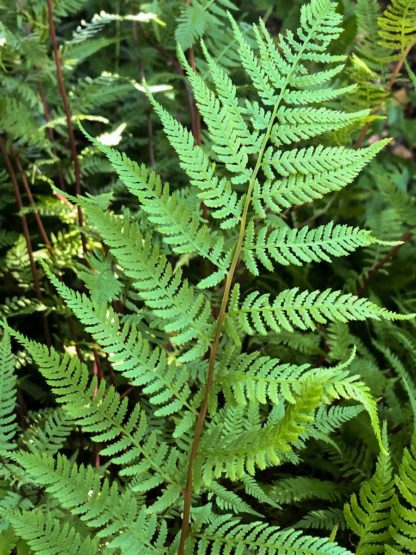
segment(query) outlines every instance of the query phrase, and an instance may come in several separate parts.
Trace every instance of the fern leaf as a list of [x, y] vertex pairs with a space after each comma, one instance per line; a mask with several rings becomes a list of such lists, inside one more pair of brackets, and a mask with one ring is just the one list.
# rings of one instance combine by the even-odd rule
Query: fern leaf
[[378, 20], [380, 43], [384, 47], [393, 49], [402, 52], [416, 43], [416, 0], [391, 0], [391, 4], [387, 8]]
[[236, 5], [229, 0], [219, 0], [215, 2], [208, 0], [191, 0], [188, 5], [183, 6], [177, 20], [178, 24], [175, 31], [175, 36], [176, 40], [183, 49], [191, 48], [196, 42], [200, 38], [213, 27], [222, 30], [226, 16], [226, 10], [231, 10], [236, 9]]
[[193, 135], [164, 109], [148, 91], [148, 97], [160, 118], [169, 141], [178, 155], [181, 167], [186, 173], [192, 185], [199, 189], [198, 196], [211, 211], [210, 215], [214, 218], [221, 220], [220, 226], [225, 229], [234, 227], [239, 223], [242, 212], [244, 197], [239, 198], [233, 189], [230, 180], [216, 176], [216, 167], [209, 159], [202, 147], [195, 144]]
[[30, 451], [35, 452], [37, 451], [53, 455], [61, 449], [72, 431], [74, 427], [74, 422], [65, 413], [61, 408], [57, 408], [50, 411], [46, 418], [36, 425], [33, 425], [26, 430], [22, 440]]
[[107, 387], [103, 379], [98, 383], [95, 376], [90, 382], [87, 368], [75, 355], [71, 358], [66, 352], [62, 357], [53, 349], [29, 340], [17, 332], [10, 330], [14, 337], [26, 348], [67, 414], [85, 430], [95, 442], [107, 444], [100, 451], [103, 456], [108, 456], [114, 464], [121, 466], [120, 475], [133, 476], [134, 479], [130, 486], [135, 491], [147, 491], [166, 482], [176, 488], [176, 496], [179, 496], [181, 482], [177, 465], [180, 453], [161, 442], [156, 431], [147, 436], [147, 419], [140, 406], [136, 405], [131, 414], [127, 415], [128, 402], [127, 398], [122, 399], [113, 387]]
[[[246, 474], [253, 475], [256, 467], [262, 469], [281, 463], [282, 455], [292, 449], [292, 445], [299, 437], [309, 423], [313, 420], [315, 411], [322, 401], [323, 385], [318, 381], [308, 380], [303, 384], [295, 398], [295, 402], [288, 406], [282, 419], [277, 425], [267, 424], [262, 427], [255, 425], [239, 433], [232, 424], [232, 432], [224, 431], [222, 437], [217, 438], [218, 430], [216, 426], [206, 432], [201, 444], [200, 457], [203, 462], [203, 480], [209, 484], [213, 477], [217, 478], [224, 474], [232, 481], [241, 478]], [[230, 411], [234, 409], [224, 409]]]
[[12, 450], [15, 446], [13, 441], [17, 428], [16, 418], [14, 413], [16, 401], [16, 380], [14, 372], [14, 358], [12, 355], [10, 339], [8, 332], [4, 330], [3, 336], [0, 342], [0, 366], [1, 370], [0, 377], [0, 453], [5, 453]]
[[254, 275], [259, 275], [256, 260], [260, 261], [269, 271], [273, 271], [274, 267], [273, 261], [283, 265], [293, 264], [301, 267], [305, 263], [324, 261], [331, 262], [331, 256], [345, 256], [358, 248], [381, 242], [372, 236], [371, 232], [345, 225], [336, 225], [330, 223], [311, 230], [306, 226], [299, 229], [280, 228], [274, 230], [267, 226], [259, 228], [256, 235], [254, 223], [252, 220], [247, 227], [243, 252], [243, 257], [249, 269]]
[[80, 555], [96, 555], [99, 549], [97, 539], [88, 538], [82, 538], [78, 532], [67, 522], [62, 522], [52, 514], [44, 512], [42, 509], [36, 509], [32, 511], [14, 512], [7, 515], [17, 535], [26, 541], [35, 554], [44, 555], [72, 555], [76, 553]]
[[358, 494], [353, 493], [349, 501], [344, 507], [344, 515], [348, 525], [353, 532], [360, 537], [357, 547], [356, 555], [364, 555], [376, 553], [384, 553], [384, 545], [389, 539], [388, 531], [390, 518], [390, 510], [394, 493], [394, 485], [389, 452], [383, 452], [378, 456], [376, 471], [369, 481], [363, 483]]
[[414, 434], [410, 449], [405, 449], [398, 473], [395, 479], [396, 485], [398, 491], [394, 498], [391, 513], [391, 517], [390, 534], [394, 542], [394, 546], [388, 546], [386, 552], [389, 555], [395, 555], [401, 553], [411, 553], [416, 551], [416, 485], [416, 437]]
[[[264, 217], [264, 205], [274, 212], [279, 212], [284, 208], [309, 202], [321, 198], [326, 194], [330, 192], [338, 191], [353, 181], [366, 164], [381, 150], [389, 143], [389, 139], [385, 139], [365, 148], [357, 150], [340, 147], [310, 147], [303, 149], [296, 149], [288, 151], [266, 152], [263, 167], [267, 179], [261, 187], [258, 182], [253, 193], [253, 204], [260, 216]], [[284, 176], [278, 179], [274, 172], [279, 176]]]
[[60, 454], [57, 458], [39, 453], [30, 453], [19, 452], [13, 457], [25, 470], [28, 477], [35, 484], [45, 489], [59, 503], [61, 507], [80, 519], [84, 524], [95, 529], [100, 528], [96, 532], [96, 537], [105, 540], [111, 544], [111, 539], [123, 536], [123, 542], [134, 540], [151, 552], [157, 553], [157, 549], [152, 549], [151, 535], [146, 538], [146, 529], [141, 529], [137, 526], [143, 518], [143, 513], [145, 509], [140, 507], [133, 493], [126, 489], [121, 491], [117, 483], [110, 483], [107, 479], [103, 480], [93, 467], [77, 466]]
[[212, 285], [217, 284], [224, 276], [229, 266], [229, 256], [223, 252], [223, 239], [205, 224], [201, 224], [198, 216], [192, 213], [186, 202], [170, 191], [168, 183], [162, 184], [160, 177], [153, 172], [148, 172], [144, 165], [140, 166], [125, 155], [103, 145], [84, 132], [107, 157], [123, 182], [131, 193], [138, 197], [142, 208], [147, 213], [149, 221], [153, 223], [162, 236], [164, 240], [174, 252], [182, 254], [186, 253], [197, 254], [209, 260], [218, 270]]
[[212, 332], [212, 322], [210, 316], [210, 306], [208, 300], [201, 294], [196, 294], [187, 281], [182, 281], [182, 274], [181, 269], [174, 273], [172, 266], [160, 252], [158, 245], [153, 242], [150, 236], [144, 238], [135, 224], [104, 212], [96, 206], [88, 205], [86, 209], [86, 214], [107, 245], [127, 276], [132, 279], [133, 285], [152, 312], [166, 322], [164, 330], [171, 335], [171, 342], [176, 345], [183, 345], [194, 340], [192, 347], [180, 356], [180, 360], [187, 361], [203, 355], [209, 346]]
[[193, 531], [192, 536], [194, 540], [193, 548], [195, 552], [203, 554], [210, 552], [221, 553], [233, 553], [240, 555], [253, 549], [257, 553], [263, 553], [269, 555], [287, 554], [298, 555], [321, 555], [325, 554], [338, 555], [347, 555], [351, 552], [324, 538], [320, 538], [304, 535], [299, 531], [288, 529], [283, 530], [260, 521], [247, 524], [243, 524], [236, 518], [230, 515], [212, 517], [210, 525], [204, 525], [203, 529]]
[[305, 291], [299, 293], [299, 289], [295, 288], [283, 291], [270, 303], [270, 294], [261, 294], [256, 291], [248, 295], [239, 307], [238, 301], [239, 289], [236, 284], [234, 294], [230, 303], [228, 314], [229, 324], [231, 328], [238, 326], [247, 334], [252, 335], [257, 332], [262, 335], [266, 335], [269, 329], [277, 333], [283, 330], [293, 331], [295, 329], [316, 329], [317, 324], [324, 324], [328, 322], [338, 322], [359, 321], [371, 318], [378, 320], [406, 320], [414, 316], [397, 314], [386, 309], [378, 306], [366, 299], [328, 289], [322, 292], [318, 291], [309, 292]]
[[109, 357], [114, 369], [127, 377], [132, 385], [143, 387], [142, 393], [148, 397], [150, 402], [158, 407], [154, 412], [155, 416], [161, 417], [184, 411], [180, 418], [185, 418], [190, 411], [192, 417], [196, 415], [196, 403], [191, 400], [191, 393], [188, 383], [188, 376], [183, 367], [179, 370], [174, 362], [168, 363], [166, 352], [160, 348], [152, 347], [143, 335], [137, 330], [136, 326], [128, 324], [121, 325], [119, 317], [112, 307], [92, 301], [87, 295], [74, 291], [62, 283], [44, 266], [47, 275], [67, 305], [84, 325]]
[[[230, 179], [234, 183], [245, 183], [249, 181], [251, 176], [251, 171], [248, 166], [249, 155], [254, 149], [253, 138], [241, 116], [241, 112], [238, 106], [236, 95], [236, 90], [230, 79], [209, 56], [209, 65], [218, 90], [221, 94], [217, 97], [208, 87], [202, 78], [192, 69], [187, 61], [183, 51], [179, 50], [179, 56], [182, 64], [185, 68], [190, 83], [200, 112], [207, 125], [210, 138], [213, 144], [212, 148], [218, 158], [229, 172], [235, 175]], [[237, 114], [229, 114], [230, 106], [237, 110]], [[227, 93], [231, 96], [226, 102], [224, 98]]]

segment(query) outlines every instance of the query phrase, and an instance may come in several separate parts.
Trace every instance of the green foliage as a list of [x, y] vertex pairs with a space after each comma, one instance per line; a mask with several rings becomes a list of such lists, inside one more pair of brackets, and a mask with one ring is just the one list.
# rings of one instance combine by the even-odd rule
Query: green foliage
[[[416, 7], [413, 0], [372, 1], [163, 0], [147, 3], [72, 0], [54, 3], [51, 15], [45, 2], [3, 2], [0, 6], [0, 262], [0, 318], [0, 554], [156, 554], [255, 553], [332, 554], [413, 553], [416, 549], [416, 445], [414, 426], [416, 417], [414, 256], [415, 200], [414, 119], [416, 97], [413, 82]], [[59, 55], [53, 49], [49, 14], [55, 23]]]

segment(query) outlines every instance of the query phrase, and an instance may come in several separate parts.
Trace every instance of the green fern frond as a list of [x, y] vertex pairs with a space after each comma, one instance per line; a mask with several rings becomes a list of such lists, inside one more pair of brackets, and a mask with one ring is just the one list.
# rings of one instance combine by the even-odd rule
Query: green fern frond
[[375, 472], [371, 479], [363, 483], [358, 494], [353, 493], [348, 503], [344, 505], [344, 514], [347, 524], [354, 533], [359, 536], [359, 542], [357, 546], [357, 555], [385, 553], [385, 544], [389, 539], [388, 531], [390, 519], [390, 510], [394, 494], [394, 484], [389, 452], [380, 453], [378, 458]]
[[89, 537], [84, 539], [68, 522], [63, 522], [55, 516], [49, 512], [45, 512], [41, 509], [36, 509], [31, 511], [27, 511], [8, 513], [7, 516], [15, 531], [18, 536], [26, 541], [34, 554], [45, 555], [72, 555], [76, 553], [80, 555], [96, 555], [99, 549], [98, 541]]
[[220, 510], [231, 512], [238, 515], [240, 512], [250, 514], [259, 517], [262, 515], [254, 510], [250, 505], [234, 492], [229, 490], [219, 483], [217, 482], [212, 482], [209, 486], [209, 499], [214, 498], [216, 504]]
[[253, 204], [259, 216], [265, 217], [264, 205], [274, 212], [280, 212], [282, 209], [316, 200], [331, 192], [338, 191], [353, 181], [367, 163], [390, 142], [388, 138], [365, 148], [357, 150], [340, 147], [325, 147], [321, 146], [287, 151], [278, 151], [273, 154], [271, 150], [266, 152], [263, 167], [267, 180], [261, 186], [258, 182], [253, 192]]
[[183, 49], [191, 48], [203, 35], [211, 29], [221, 29], [217, 33], [222, 31], [225, 24], [227, 10], [232, 10], [236, 9], [235, 4], [229, 0], [220, 0], [216, 1], [208, 0], [191, 0], [187, 5], [183, 6], [177, 20], [178, 24], [175, 31], [175, 36], [176, 40]]
[[8, 333], [5, 329], [0, 344], [0, 366], [1, 370], [0, 375], [0, 453], [6, 453], [16, 447], [13, 441], [17, 428], [17, 424], [15, 415], [16, 395], [16, 379], [14, 371], [14, 358], [12, 354], [10, 338]]
[[391, 0], [391, 3], [378, 20], [380, 40], [379, 42], [381, 46], [400, 51], [402, 54], [406, 49], [410, 49], [416, 42], [416, 0]]
[[148, 216], [148, 220], [153, 223], [165, 241], [174, 252], [181, 254], [187, 253], [199, 255], [209, 260], [218, 270], [205, 281], [211, 285], [215, 285], [223, 279], [228, 268], [230, 255], [225, 253], [223, 249], [224, 239], [206, 225], [201, 223], [199, 217], [191, 212], [186, 202], [177, 195], [171, 192], [168, 183], [162, 184], [160, 177], [153, 172], [148, 172], [144, 165], [139, 166], [125, 155], [103, 145], [84, 132], [107, 157], [122, 181], [130, 192], [139, 198], [141, 207]]
[[294, 394], [298, 391], [302, 380], [314, 372], [309, 364], [299, 365], [284, 363], [270, 357], [262, 356], [258, 353], [242, 354], [235, 358], [230, 365], [222, 365], [217, 371], [213, 392], [220, 386], [220, 390], [229, 404], [245, 405], [250, 402], [257, 402], [263, 404], [270, 402], [277, 404], [282, 397], [291, 402], [295, 402]]
[[87, 205], [85, 210], [89, 220], [101, 236], [127, 276], [132, 280], [134, 288], [138, 291], [140, 296], [154, 314], [166, 322], [164, 330], [171, 335], [171, 342], [176, 345], [183, 345], [193, 341], [192, 345], [186, 352], [181, 355], [180, 360], [188, 361], [204, 354], [209, 347], [212, 330], [212, 322], [210, 316], [210, 306], [208, 301], [201, 293], [197, 294], [189, 283], [182, 279], [182, 273], [180, 269], [175, 273], [171, 265], [150, 236], [143, 237], [136, 224], [104, 212], [97, 206]]
[[22, 438], [22, 441], [29, 451], [45, 453], [52, 455], [56, 453], [62, 448], [74, 427], [74, 422], [65, 413], [62, 408], [50, 410], [46, 417], [40, 419], [40, 421], [33, 424], [26, 430]]
[[[124, 543], [135, 541], [144, 548], [152, 547], [151, 535], [145, 540], [147, 530], [138, 528], [143, 519], [146, 508], [141, 508], [134, 494], [127, 489], [121, 490], [117, 483], [111, 483], [106, 479], [102, 479], [97, 471], [91, 466], [84, 467], [74, 464], [61, 454], [56, 458], [40, 453], [31, 453], [17, 452], [13, 458], [24, 468], [29, 479], [35, 484], [45, 489], [47, 493], [57, 500], [61, 507], [80, 519], [85, 525], [96, 530], [96, 537], [101, 540], [105, 539], [112, 548], [111, 539], [121, 537]], [[156, 553], [156, 549], [149, 551]]]
[[67, 414], [89, 434], [95, 442], [106, 444], [99, 452], [104, 456], [108, 456], [114, 464], [121, 466], [120, 475], [134, 477], [130, 487], [135, 491], [146, 491], [167, 482], [170, 494], [174, 489], [178, 498], [180, 491], [180, 479], [178, 466], [179, 452], [161, 441], [156, 431], [147, 435], [147, 418], [140, 405], [136, 405], [131, 414], [127, 414], [128, 398], [122, 399], [112, 386], [107, 387], [103, 379], [98, 383], [95, 376], [90, 380], [87, 368], [75, 355], [71, 357], [66, 352], [62, 357], [53, 349], [29, 340], [17, 332], [11, 331], [12, 335], [26, 348]]
[[413, 436], [410, 449], [405, 448], [398, 473], [395, 479], [396, 486], [398, 490], [394, 498], [390, 518], [391, 522], [390, 529], [390, 534], [394, 542], [393, 546], [387, 546], [386, 551], [387, 555], [396, 555], [406, 553], [412, 553], [416, 551], [416, 486], [416, 437]]
[[179, 157], [180, 165], [190, 179], [190, 183], [198, 189], [197, 195], [211, 211], [210, 216], [221, 221], [220, 226], [225, 229], [232, 228], [238, 224], [241, 216], [244, 202], [244, 197], [239, 198], [233, 189], [230, 181], [224, 177], [220, 178], [216, 174], [216, 166], [211, 161], [201, 146], [196, 145], [193, 135], [164, 109], [148, 92], [150, 100], [160, 118], [169, 141]]
[[283, 265], [294, 264], [301, 267], [304, 263], [324, 261], [331, 262], [331, 257], [347, 255], [360, 247], [364, 247], [380, 241], [373, 237], [370, 231], [360, 229], [345, 225], [336, 225], [330, 223], [311, 230], [306, 226], [299, 229], [292, 229], [288, 228], [274, 229], [267, 226], [261, 227], [256, 234], [254, 221], [249, 221], [245, 236], [245, 243], [242, 250], [244, 260], [250, 271], [255, 275], [259, 274], [257, 259], [271, 272], [274, 268], [274, 262]]
[[337, 508], [330, 508], [326, 509], [311, 510], [293, 526], [296, 530], [298, 528], [305, 529], [310, 529], [331, 530], [336, 529], [345, 530], [346, 525], [342, 510]]
[[[322, 403], [323, 387], [319, 381], [307, 380], [295, 396], [295, 402], [288, 406], [280, 422], [276, 424], [250, 425], [250, 429], [238, 431], [233, 423], [231, 427], [233, 431], [227, 432], [226, 426], [218, 438], [220, 432], [218, 426], [213, 425], [207, 430], [201, 443], [200, 458], [203, 465], [203, 481], [209, 484], [213, 478], [218, 478], [223, 474], [231, 480], [242, 478], [246, 474], [253, 475], [256, 468], [262, 469], [280, 464], [283, 455], [292, 450], [294, 442], [298, 439], [309, 423], [313, 420], [316, 408]], [[223, 418], [227, 418], [227, 410], [232, 413], [233, 409], [224, 409]]]
[[356, 50], [358, 57], [362, 59], [371, 69], [378, 72], [383, 70], [383, 60], [385, 60], [391, 55], [391, 51], [379, 45], [380, 31], [378, 21], [380, 14], [380, 3], [376, 0], [357, 0], [355, 13], [357, 24], [357, 43]]
[[133, 324], [128, 323], [121, 325], [119, 316], [111, 306], [92, 300], [85, 294], [76, 292], [62, 283], [44, 266], [46, 272], [50, 280], [58, 291], [60, 296], [75, 315], [84, 325], [108, 356], [113, 368], [124, 375], [133, 386], [142, 386], [142, 393], [148, 397], [149, 401], [157, 407], [154, 414], [159, 417], [169, 416], [183, 410], [182, 419], [191, 416], [191, 422], [196, 413], [196, 401], [191, 399], [191, 391], [188, 384], [188, 375], [182, 366], [177, 367], [174, 362], [169, 363], [166, 352], [158, 347], [153, 347]]
[[343, 498], [345, 492], [342, 486], [334, 482], [327, 480], [322, 480], [305, 476], [294, 476], [296, 477], [282, 478], [274, 482], [267, 489], [268, 495], [280, 504], [287, 504], [298, 503], [310, 499], [319, 499], [329, 501], [336, 501]]
[[240, 305], [239, 300], [239, 286], [235, 285], [227, 316], [229, 328], [240, 326], [245, 333], [252, 335], [257, 332], [262, 335], [266, 335], [269, 329], [277, 333], [283, 330], [292, 331], [297, 328], [303, 330], [316, 329], [317, 324], [324, 324], [328, 322], [338, 322], [359, 321], [371, 318], [378, 320], [404, 320], [414, 317], [410, 315], [397, 314], [379, 306], [366, 299], [328, 289], [322, 292], [317, 291], [310, 292], [306, 291], [301, 292], [296, 288], [283, 291], [271, 302], [269, 294], [262, 294], [257, 291], [250, 293]]
[[233, 553], [240, 555], [251, 551], [269, 555], [289, 554], [294, 555], [321, 555], [325, 554], [338, 555], [350, 555], [351, 552], [324, 538], [320, 538], [304, 535], [299, 531], [278, 528], [259, 521], [248, 524], [243, 524], [236, 518], [230, 515], [212, 516], [210, 524], [204, 526], [192, 532], [192, 541], [193, 552], [204, 554], [209, 552], [222, 553]]

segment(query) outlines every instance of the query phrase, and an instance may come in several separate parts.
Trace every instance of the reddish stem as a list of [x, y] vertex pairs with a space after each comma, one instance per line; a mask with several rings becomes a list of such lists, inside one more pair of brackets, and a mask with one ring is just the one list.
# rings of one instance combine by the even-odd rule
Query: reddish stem
[[377, 274], [385, 265], [389, 260], [395, 256], [398, 252], [412, 237], [412, 232], [407, 232], [403, 234], [400, 240], [401, 242], [393, 247], [390, 251], [371, 268], [364, 281], [361, 287], [357, 292], [358, 296], [362, 296], [368, 284]]
[[[53, 13], [53, 0], [47, 0], [48, 8], [48, 17], [50, 34], [54, 55], [56, 70], [59, 91], [61, 96], [64, 108], [69, 138], [72, 162], [73, 161], [75, 177], [75, 191], [77, 195], [81, 195], [81, 173], [72, 120], [72, 115], [66, 92], [62, 68], [62, 64], [55, 29]], [[78, 218], [78, 222], [81, 229], [83, 226], [83, 214], [80, 206], [77, 206]], [[81, 233], [81, 238], [84, 252], [87, 252], [87, 246], [85, 237], [83, 233]]]
[[33, 196], [27, 179], [22, 166], [20, 158], [17, 152], [16, 153], [12, 148], [12, 152], [22, 183], [30, 204], [33, 210], [34, 216], [41, 236], [45, 244], [50, 252], [52, 252], [51, 244], [46, 231], [39, 213], [36, 208]]
[[[20, 216], [28, 254], [29, 260], [34, 286], [36, 296], [39, 302], [43, 303], [43, 299], [41, 291], [40, 284], [33, 252], [33, 248], [30, 236], [29, 229], [26, 217], [22, 212], [23, 208], [24, 208], [15, 172], [6, 148], [2, 138], [0, 136], [0, 148], [8, 171], [10, 176], [17, 205], [20, 212]], [[43, 311], [41, 314], [46, 342], [49, 347], [51, 344], [51, 339], [49, 327], [46, 315]]]

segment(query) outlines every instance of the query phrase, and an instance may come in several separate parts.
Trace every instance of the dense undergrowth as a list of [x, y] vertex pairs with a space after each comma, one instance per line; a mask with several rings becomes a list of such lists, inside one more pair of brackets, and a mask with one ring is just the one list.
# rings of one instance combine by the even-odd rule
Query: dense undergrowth
[[416, 553], [416, 301], [415, 284], [416, 4], [415, 0], [310, 0], [218, 0], [88, 1], [0, 0], [0, 319], [0, 554], [167, 554], [174, 553], [391, 554]]

